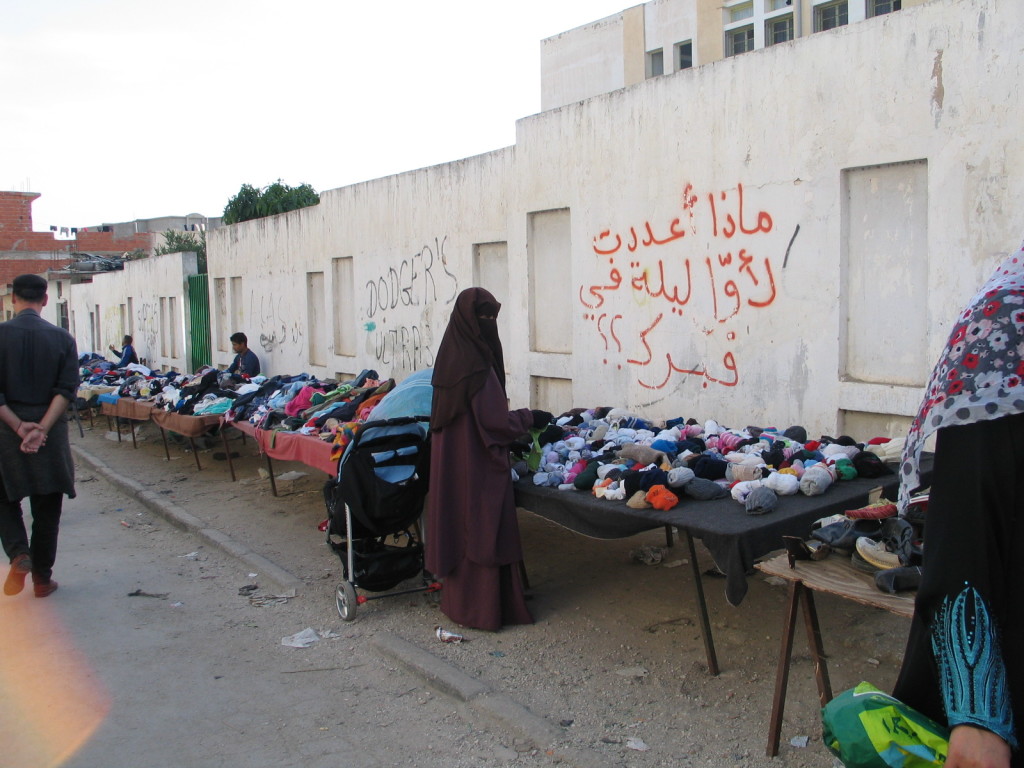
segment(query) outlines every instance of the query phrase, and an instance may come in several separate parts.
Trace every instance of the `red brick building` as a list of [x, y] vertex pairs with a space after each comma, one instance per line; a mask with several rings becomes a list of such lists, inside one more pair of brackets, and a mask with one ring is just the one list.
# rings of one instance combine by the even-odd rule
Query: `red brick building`
[[5, 295], [9, 293], [9, 286], [17, 275], [26, 273], [43, 274], [50, 270], [62, 270], [74, 261], [72, 254], [81, 252], [120, 258], [124, 253], [140, 248], [150, 252], [153, 246], [153, 234], [147, 233], [117, 236], [110, 227], [91, 227], [68, 231], [69, 239], [59, 239], [54, 232], [33, 232], [32, 204], [40, 193], [0, 191], [0, 320], [6, 316], [7, 303]]

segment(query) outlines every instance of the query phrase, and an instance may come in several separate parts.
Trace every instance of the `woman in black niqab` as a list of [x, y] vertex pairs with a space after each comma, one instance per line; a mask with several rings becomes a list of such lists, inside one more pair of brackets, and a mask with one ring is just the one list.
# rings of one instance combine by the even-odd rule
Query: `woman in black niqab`
[[535, 414], [526, 408], [509, 411], [506, 398], [503, 355], [495, 320], [501, 306], [489, 291], [475, 286], [459, 294], [435, 359], [431, 421], [432, 436], [430, 482], [427, 507], [426, 564], [431, 573], [444, 580], [441, 609], [452, 620], [465, 626], [494, 631], [507, 624], [533, 623], [525, 602], [521, 565], [523, 558], [514, 498], [509, 455], [510, 445], [532, 428]]

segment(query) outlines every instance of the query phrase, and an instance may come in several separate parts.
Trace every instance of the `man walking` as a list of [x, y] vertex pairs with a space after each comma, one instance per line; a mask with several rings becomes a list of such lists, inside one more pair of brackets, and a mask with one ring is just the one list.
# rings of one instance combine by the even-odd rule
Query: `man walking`
[[[76, 396], [79, 380], [76, 342], [68, 332], [42, 319], [39, 314], [48, 301], [46, 280], [37, 275], [21, 275], [14, 279], [12, 303], [17, 313], [13, 319], [0, 325], [0, 543], [12, 563], [3, 587], [6, 596], [21, 593], [27, 576], [31, 573], [36, 597], [47, 597], [57, 589], [57, 582], [52, 579], [63, 496], [74, 497], [74, 472], [68, 437], [66, 409]], [[21, 504], [23, 498], [29, 497], [32, 515], [31, 541], [26, 531]]]

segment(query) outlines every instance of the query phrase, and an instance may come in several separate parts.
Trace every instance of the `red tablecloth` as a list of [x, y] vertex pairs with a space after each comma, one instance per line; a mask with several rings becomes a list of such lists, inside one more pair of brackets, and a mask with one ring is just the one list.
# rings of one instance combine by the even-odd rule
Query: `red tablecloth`
[[258, 429], [246, 420], [241, 422], [224, 422], [256, 440], [261, 452], [274, 459], [299, 462], [330, 475], [336, 474], [338, 462], [331, 460], [332, 443], [315, 437], [298, 433]]

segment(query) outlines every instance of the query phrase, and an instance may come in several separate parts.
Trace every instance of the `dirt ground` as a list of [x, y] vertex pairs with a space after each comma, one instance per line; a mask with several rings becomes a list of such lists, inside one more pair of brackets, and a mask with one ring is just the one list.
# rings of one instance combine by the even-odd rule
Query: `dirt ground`
[[[706, 576], [705, 585], [721, 674], [708, 676], [685, 544], [667, 551], [662, 565], [647, 566], [631, 560], [630, 553], [643, 545], [664, 546], [659, 530], [615, 542], [588, 539], [521, 510], [520, 517], [536, 624], [489, 633], [451, 627], [432, 598], [422, 594], [373, 601], [359, 608], [356, 621], [344, 625], [345, 636], [358, 642], [380, 631], [392, 632], [492, 686], [562, 729], [571, 743], [605, 755], [612, 764], [627, 766], [832, 766], [836, 762], [823, 746], [813, 672], [802, 629], [796, 633], [780, 756], [768, 759], [765, 750], [786, 592], [784, 586], [754, 574], [746, 600], [736, 609], [725, 601], [723, 580]], [[316, 527], [327, 516], [321, 492], [326, 475], [300, 464], [274, 462], [274, 474], [294, 477], [278, 481], [279, 497], [272, 496], [265, 463], [254, 443], [229, 430], [238, 480], [232, 483], [219, 438], [200, 450], [201, 472], [186, 445], [171, 444], [169, 463], [156, 425], [141, 425], [137, 450], [126, 432], [120, 444], [100, 416], [82, 438], [72, 424], [72, 442], [115, 469], [264, 556], [306, 583], [298, 598], [321, 623], [314, 628], [339, 627], [334, 597], [342, 566]], [[821, 594], [816, 598], [833, 690], [837, 693], [865, 679], [886, 690], [895, 682], [909, 625], [909, 620]], [[465, 634], [468, 642], [446, 645], [433, 635], [436, 624]], [[709, 554], [697, 543], [702, 571], [713, 566]]]

